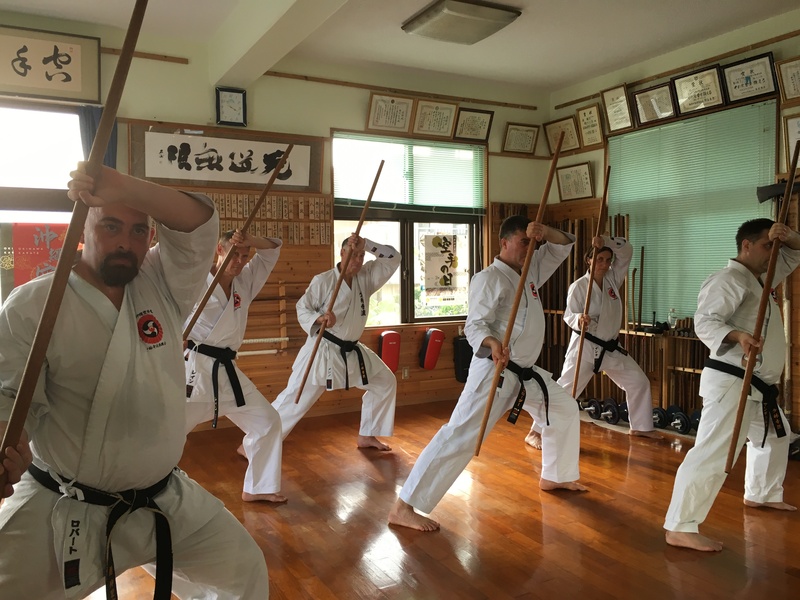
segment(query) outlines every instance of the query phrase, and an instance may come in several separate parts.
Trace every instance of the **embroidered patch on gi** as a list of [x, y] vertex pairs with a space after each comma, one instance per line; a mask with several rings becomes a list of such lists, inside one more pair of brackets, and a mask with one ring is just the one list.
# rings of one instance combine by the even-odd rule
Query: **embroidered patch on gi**
[[239, 309], [241, 305], [241, 298], [239, 294], [235, 292], [234, 292], [233, 296], [234, 306], [234, 310]]
[[367, 315], [365, 305], [363, 294], [359, 291], [360, 300], [361, 312], [361, 316], [365, 316]]
[[538, 298], [537, 290], [536, 289], [534, 283], [530, 283], [530, 288], [533, 298]]
[[617, 296], [614, 291], [613, 288], [609, 288], [608, 291], [609, 296], [614, 300], [618, 300]]
[[163, 336], [163, 329], [159, 321], [151, 311], [145, 311], [138, 315], [137, 327], [140, 339], [149, 346], [153, 346], [162, 342]]
[[75, 559], [64, 562], [64, 587], [67, 589], [80, 585], [79, 559]]

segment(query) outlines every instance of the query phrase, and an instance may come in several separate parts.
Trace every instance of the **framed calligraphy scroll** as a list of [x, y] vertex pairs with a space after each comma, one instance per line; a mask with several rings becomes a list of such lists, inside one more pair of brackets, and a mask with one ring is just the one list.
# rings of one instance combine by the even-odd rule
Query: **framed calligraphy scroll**
[[25, 97], [100, 104], [100, 39], [95, 37], [72, 35], [56, 32], [4, 26], [0, 26], [0, 96]]
[[289, 191], [321, 192], [324, 138], [288, 135], [248, 130], [236, 130], [207, 126], [131, 120], [119, 120], [128, 124], [129, 134], [129, 172], [134, 176], [172, 186], [263, 189], [288, 145], [294, 143], [291, 155], [273, 184], [274, 189]]

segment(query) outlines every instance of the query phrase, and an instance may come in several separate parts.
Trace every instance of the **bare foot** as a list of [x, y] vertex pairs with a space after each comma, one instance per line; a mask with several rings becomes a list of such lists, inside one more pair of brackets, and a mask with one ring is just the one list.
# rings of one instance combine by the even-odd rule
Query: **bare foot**
[[664, 439], [664, 436], [654, 430], [645, 431], [635, 430], [630, 430], [629, 435], [634, 436], [641, 437], [645, 437], [653, 439]]
[[722, 542], [711, 539], [698, 533], [666, 531], [665, 536], [666, 543], [671, 546], [680, 547], [709, 552], [718, 552], [722, 550], [723, 546]]
[[440, 527], [439, 523], [416, 512], [413, 507], [402, 500], [398, 499], [389, 514], [388, 519], [388, 524], [411, 528], [426, 532], [437, 531]]
[[247, 456], [243, 447], [244, 446], [240, 444], [240, 445], [237, 449], [237, 453], [241, 456], [247, 459]]
[[375, 448], [381, 451], [390, 451], [391, 447], [378, 440], [375, 436], [366, 436], [358, 435], [357, 446], [359, 448]]
[[542, 439], [540, 434], [534, 430], [531, 430], [527, 435], [525, 439], [525, 443], [530, 446], [540, 451], [542, 447]]
[[748, 500], [743, 500], [744, 505], [749, 507], [760, 508], [769, 508], [778, 510], [791, 511], [796, 511], [797, 507], [788, 504], [784, 502], [767, 502], [761, 503]]
[[588, 489], [577, 481], [567, 482], [556, 482], [544, 479], [540, 479], [540, 489], [547, 491], [562, 489], [573, 491], [588, 491]]
[[284, 496], [278, 493], [260, 494], [251, 494], [244, 492], [242, 494], [242, 500], [246, 502], [266, 502], [278, 504], [285, 503], [288, 499]]

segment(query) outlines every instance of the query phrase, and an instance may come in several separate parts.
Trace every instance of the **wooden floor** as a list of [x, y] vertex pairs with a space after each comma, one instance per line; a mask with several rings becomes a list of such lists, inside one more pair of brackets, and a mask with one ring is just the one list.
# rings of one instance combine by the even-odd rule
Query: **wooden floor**
[[[589, 494], [539, 492], [540, 453], [522, 444], [531, 420], [524, 413], [516, 427], [502, 420], [432, 515], [443, 523], [441, 532], [425, 533], [386, 526], [386, 516], [419, 452], [448, 417], [454, 402], [398, 408], [392, 454], [356, 450], [357, 413], [305, 419], [284, 442], [283, 490], [290, 503], [277, 507], [242, 503], [239, 497], [246, 462], [234, 453], [241, 436], [235, 428], [191, 433], [181, 466], [219, 498], [242, 521], [264, 551], [270, 574], [272, 599], [549, 599], [765, 599], [797, 598], [800, 593], [800, 514], [744, 508], [742, 502], [744, 460], [740, 460], [714, 505], [703, 532], [724, 541], [725, 549], [716, 555], [666, 547], [661, 529], [676, 470], [692, 442], [674, 438], [658, 442], [635, 438], [588, 423], [582, 423], [581, 481], [591, 488]], [[152, 581], [139, 568], [120, 576], [120, 597], [124, 600], [152, 599]], [[786, 501], [800, 505], [800, 462], [790, 461], [786, 482]]]

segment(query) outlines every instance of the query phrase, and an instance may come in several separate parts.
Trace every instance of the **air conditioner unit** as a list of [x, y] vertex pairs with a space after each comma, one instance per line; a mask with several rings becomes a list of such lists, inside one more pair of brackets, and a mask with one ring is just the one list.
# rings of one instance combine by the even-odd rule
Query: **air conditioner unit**
[[486, 2], [463, 0], [438, 0], [402, 24], [402, 29], [409, 33], [443, 41], [467, 45], [473, 44], [495, 33], [515, 20], [522, 13], [518, 9]]

